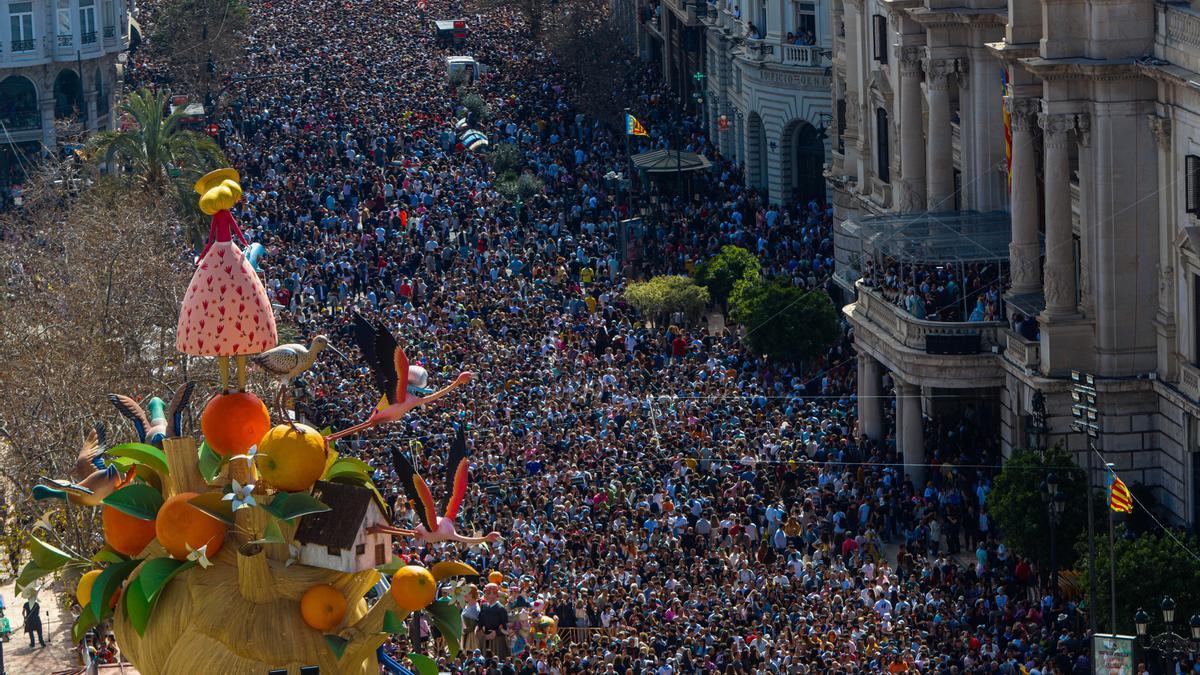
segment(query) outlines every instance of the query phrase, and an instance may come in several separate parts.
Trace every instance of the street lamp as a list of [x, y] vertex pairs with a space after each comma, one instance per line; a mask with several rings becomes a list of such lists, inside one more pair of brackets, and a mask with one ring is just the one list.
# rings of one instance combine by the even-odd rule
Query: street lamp
[[1046, 437], [1048, 432], [1047, 423], [1047, 415], [1044, 394], [1039, 390], [1035, 390], [1032, 395], [1030, 421], [1027, 431], [1029, 447], [1044, 453], [1046, 446]]
[[1056, 533], [1066, 504], [1066, 495], [1059, 490], [1059, 478], [1055, 472], [1050, 472], [1046, 477], [1041, 486], [1043, 500], [1047, 507], [1050, 535], [1051, 563], [1050, 586], [1051, 593], [1053, 596], [1058, 584], [1057, 548]]
[[1150, 634], [1150, 615], [1140, 607], [1133, 617], [1137, 639], [1148, 649], [1154, 650], [1157, 654], [1158, 672], [1163, 673], [1173, 672], [1172, 666], [1189, 653], [1189, 646], [1194, 653], [1200, 640], [1200, 614], [1193, 614], [1189, 620], [1190, 635], [1193, 641], [1191, 646], [1185, 637], [1174, 632], [1173, 627], [1176, 611], [1176, 602], [1169, 596], [1165, 596], [1160, 602], [1159, 606], [1165, 627], [1164, 632], [1154, 635]]

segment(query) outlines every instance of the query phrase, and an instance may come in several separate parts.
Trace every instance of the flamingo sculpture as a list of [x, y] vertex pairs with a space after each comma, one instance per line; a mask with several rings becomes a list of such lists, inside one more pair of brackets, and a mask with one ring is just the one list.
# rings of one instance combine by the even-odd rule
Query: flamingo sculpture
[[354, 341], [358, 345], [374, 376], [382, 395], [382, 400], [366, 421], [328, 436], [327, 440], [331, 441], [360, 432], [369, 428], [398, 420], [414, 408], [431, 403], [470, 381], [473, 376], [472, 372], [461, 372], [450, 385], [429, 394], [424, 388], [426, 374], [423, 368], [415, 366], [410, 369], [408, 359], [392, 334], [385, 328], [374, 325], [356, 312], [354, 316]]
[[409, 498], [418, 506], [416, 511], [422, 523], [411, 530], [382, 525], [373, 525], [368, 532], [418, 537], [427, 544], [450, 541], [472, 545], [501, 540], [501, 534], [493, 531], [482, 537], [466, 537], [457, 533], [455, 523], [467, 489], [469, 464], [464, 430], [460, 429], [455, 441], [451, 446], [446, 466], [447, 484], [452, 486], [452, 493], [443, 517], [438, 517], [433, 497], [428, 486], [410, 461], [396, 448], [392, 448], [392, 461], [400, 482]]

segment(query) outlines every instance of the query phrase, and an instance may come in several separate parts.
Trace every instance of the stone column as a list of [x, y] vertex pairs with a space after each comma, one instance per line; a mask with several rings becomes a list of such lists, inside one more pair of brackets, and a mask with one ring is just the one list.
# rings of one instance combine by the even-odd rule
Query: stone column
[[1077, 286], [1072, 228], [1069, 153], [1070, 133], [1074, 126], [1074, 116], [1066, 114], [1042, 114], [1038, 118], [1043, 131], [1045, 163], [1044, 179], [1046, 237], [1045, 241], [1046, 255], [1044, 289], [1046, 306], [1044, 316], [1048, 321], [1076, 316]]
[[923, 212], [926, 204], [926, 150], [924, 132], [921, 84], [921, 47], [901, 47], [899, 64], [900, 76], [900, 149], [901, 187], [897, 202], [900, 213]]
[[925, 470], [925, 454], [923, 432], [923, 421], [921, 403], [921, 388], [917, 385], [896, 379], [896, 394], [898, 413], [898, 423], [897, 438], [905, 466], [904, 471], [912, 480], [916, 493], [921, 494], [924, 488]]
[[883, 422], [880, 394], [880, 363], [867, 354], [859, 353], [857, 362], [858, 374], [858, 408], [859, 430], [861, 436], [875, 440], [881, 439]]
[[1010, 245], [1010, 265], [1012, 280], [1011, 292], [1015, 294], [1037, 293], [1041, 290], [1040, 265], [1038, 190], [1036, 167], [1037, 155], [1035, 145], [1034, 129], [1037, 124], [1038, 100], [1029, 98], [1017, 98], [1010, 96], [1004, 102], [1011, 116], [1012, 140], [1011, 214], [1012, 238]]
[[954, 186], [949, 87], [954, 70], [954, 62], [950, 59], [925, 59], [926, 91], [928, 107], [927, 156], [927, 188], [928, 194], [927, 209], [934, 213], [954, 210]]
[[44, 97], [39, 100], [39, 105], [42, 117], [42, 130], [43, 136], [42, 141], [47, 151], [53, 154], [56, 148], [56, 130], [55, 125], [56, 99], [51, 92], [48, 96]]

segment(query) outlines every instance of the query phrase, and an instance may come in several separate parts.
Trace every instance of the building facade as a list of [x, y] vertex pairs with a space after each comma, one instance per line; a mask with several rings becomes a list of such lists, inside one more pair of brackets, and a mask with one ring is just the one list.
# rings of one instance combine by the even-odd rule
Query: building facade
[[[878, 438], [893, 434], [915, 479], [923, 479], [927, 429], [969, 414], [994, 428], [999, 454], [1041, 443], [1063, 443], [1084, 463], [1088, 453], [1082, 436], [1071, 432], [1071, 370], [1095, 374], [1102, 428], [1095, 462], [1112, 461], [1128, 482], [1145, 485], [1163, 511], [1179, 522], [1200, 523], [1200, 297], [1200, 118], [1200, 13], [1188, 6], [1147, 0], [1056, 2], [1052, 0], [834, 0], [834, 150], [830, 174], [836, 221], [838, 281], [856, 300], [845, 308], [859, 350], [860, 432]], [[1038, 404], [1045, 401], [1049, 438], [1035, 437]], [[894, 426], [882, 394], [895, 391]]]
[[129, 15], [125, 0], [7, 0], [0, 6], [5, 16], [0, 25], [0, 186], [6, 185], [23, 171], [23, 167], [47, 148], [55, 148], [59, 134], [111, 128], [118, 55], [128, 47]]

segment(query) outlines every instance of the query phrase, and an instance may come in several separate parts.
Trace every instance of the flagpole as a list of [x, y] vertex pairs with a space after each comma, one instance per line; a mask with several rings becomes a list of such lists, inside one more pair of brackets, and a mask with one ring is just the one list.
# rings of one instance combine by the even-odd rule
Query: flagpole
[[1115, 548], [1114, 526], [1113, 489], [1115, 485], [1114, 463], [1105, 463], [1109, 473], [1108, 529], [1110, 560], [1110, 631], [1112, 635], [1117, 635], [1116, 620], [1117, 614]]

